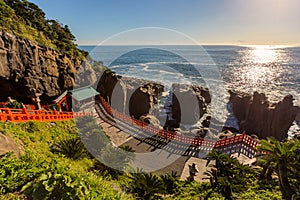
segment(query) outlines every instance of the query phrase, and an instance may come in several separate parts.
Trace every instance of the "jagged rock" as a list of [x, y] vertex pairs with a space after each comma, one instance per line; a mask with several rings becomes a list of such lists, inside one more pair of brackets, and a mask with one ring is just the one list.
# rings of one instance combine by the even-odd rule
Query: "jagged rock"
[[155, 127], [160, 127], [160, 123], [158, 119], [154, 116], [149, 114], [145, 115], [142, 115], [139, 119], [143, 122], [147, 124], [149, 124]]
[[171, 104], [172, 118], [175, 120], [177, 124], [175, 127], [179, 126], [181, 124], [192, 125], [198, 122], [199, 119], [205, 114], [207, 109], [207, 104], [211, 103], [211, 97], [207, 88], [203, 88], [199, 86], [179, 84], [173, 84], [172, 87], [172, 106]]
[[98, 83], [97, 90], [104, 99], [109, 102], [111, 101], [113, 92], [114, 90], [115, 85], [120, 81], [121, 81], [121, 76], [115, 74], [114, 72], [108, 70], [104, 72], [100, 78], [99, 82]]
[[300, 124], [300, 112], [299, 112], [296, 117], [295, 119], [298, 124]]
[[222, 132], [226, 131], [227, 130], [231, 131], [233, 133], [239, 133], [239, 130], [233, 127], [225, 126], [222, 128]]
[[232, 137], [236, 134], [234, 134], [230, 131], [228, 130], [224, 130], [226, 131], [222, 131], [219, 136], [219, 139], [225, 139], [231, 137]]
[[158, 103], [158, 97], [163, 93], [164, 87], [162, 84], [140, 79], [119, 76], [112, 72], [108, 71], [102, 75], [98, 84], [97, 90], [100, 94], [103, 97], [110, 103], [113, 108], [121, 112], [134, 117], [134, 118], [139, 119], [141, 116], [149, 114], [151, 108], [153, 108], [153, 105]]
[[15, 141], [15, 140], [7, 136], [2, 134], [1, 132], [0, 134], [0, 155], [4, 154], [8, 152], [12, 152], [17, 156], [21, 155], [20, 154], [23, 150], [22, 146], [18, 145]]
[[233, 111], [239, 123], [240, 131], [244, 131], [248, 134], [256, 134], [260, 138], [264, 138], [272, 136], [279, 140], [283, 140], [287, 137], [287, 133], [292, 124], [295, 119], [297, 114], [300, 113], [300, 108], [293, 105], [293, 97], [290, 95], [286, 96], [283, 100], [275, 104], [270, 104], [265, 95], [266, 94], [256, 92], [255, 91], [253, 95], [239, 94], [229, 91], [230, 95], [230, 101], [232, 104]]
[[163, 88], [163, 86], [155, 83], [149, 83], [145, 85], [140, 87], [132, 93], [132, 94], [129, 101], [129, 110], [130, 116], [132, 116], [138, 119], [140, 116], [148, 114], [153, 107], [154, 105], [158, 103], [158, 98], [161, 94], [161, 88]]
[[0, 31], [0, 80], [1, 88], [0, 101], [5, 100], [9, 96], [13, 97], [21, 101], [29, 103], [36, 93], [42, 93], [41, 100], [49, 102], [66, 90], [72, 88], [76, 85], [80, 86], [84, 86], [92, 84], [96, 81], [96, 76], [90, 64], [86, 62], [81, 58], [62, 53], [49, 48], [40, 46], [28, 40], [15, 36], [4, 31]]

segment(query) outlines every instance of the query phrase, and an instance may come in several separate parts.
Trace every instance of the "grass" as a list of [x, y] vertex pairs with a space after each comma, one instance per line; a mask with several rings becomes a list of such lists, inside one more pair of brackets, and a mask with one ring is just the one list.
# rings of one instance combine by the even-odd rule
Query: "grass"
[[[140, 175], [136, 175], [137, 179], [132, 179], [132, 175], [126, 174], [121, 174], [115, 178], [110, 174], [105, 174], [101, 173], [96, 169], [97, 161], [86, 154], [82, 154], [77, 159], [66, 157], [63, 152], [57, 153], [52, 149], [55, 144], [61, 144], [61, 141], [77, 141], [78, 137], [74, 120], [54, 122], [32, 122], [20, 123], [0, 122], [0, 132], [3, 134], [13, 138], [18, 144], [23, 146], [24, 150], [19, 159], [8, 155], [0, 156], [0, 199], [10, 200], [15, 199], [52, 199], [55, 197], [59, 199], [77, 199], [74, 197], [79, 197], [79, 199], [133, 199], [137, 192], [139, 188], [137, 183], [141, 182]], [[168, 177], [151, 176], [151, 180], [145, 179], [143, 187], [159, 188], [160, 183], [167, 186], [168, 192], [164, 191], [151, 191], [154, 195], [150, 197], [149, 195], [148, 199], [156, 199], [179, 200], [183, 199], [187, 200], [202, 199], [225, 199], [222, 195], [212, 190], [209, 183], [190, 182], [174, 179], [173, 185], [166, 184], [174, 178]], [[254, 181], [253, 186], [241, 191], [233, 193], [233, 199], [281, 199], [281, 194], [279, 188], [274, 188], [271, 190], [262, 190]], [[87, 124], [83, 119], [83, 124]], [[166, 179], [170, 180], [162, 183]]]
[[[50, 172], [53, 173], [47, 181], [51, 181], [55, 177], [63, 177], [63, 179], [59, 179], [55, 178], [57, 183], [61, 180], [71, 180], [69, 187], [74, 191], [79, 192], [85, 191], [88, 193], [81, 196], [83, 200], [88, 197], [91, 199], [132, 199], [131, 195], [128, 195], [116, 189], [116, 183], [108, 180], [96, 172], [91, 170], [94, 165], [94, 160], [87, 156], [77, 160], [65, 157], [51, 151], [51, 147], [55, 144], [67, 138], [77, 138], [75, 125], [73, 120], [65, 121], [52, 123], [44, 122], [10, 123], [4, 122], [0, 122], [0, 132], [5, 135], [14, 138], [19, 144], [23, 146], [24, 150], [19, 159], [13, 158], [8, 158], [0, 163], [4, 166], [0, 167], [7, 174], [2, 178], [0, 174], [0, 183], [7, 183], [9, 188], [17, 188], [16, 190], [9, 192], [3, 192], [0, 185], [0, 199], [25, 199], [26, 195], [31, 197], [42, 192], [40, 190], [34, 191], [33, 186], [38, 189], [40, 184], [39, 180]], [[25, 187], [21, 180], [25, 180], [26, 178], [32, 186], [32, 188], [29, 184], [28, 188], [21, 192], [21, 188]], [[18, 178], [13, 176], [7, 171], [17, 171], [19, 174]], [[12, 185], [16, 183], [21, 185]], [[7, 182], [8, 179], [12, 182]], [[81, 189], [86, 187], [86, 190]], [[62, 187], [60, 184], [58, 188]]]

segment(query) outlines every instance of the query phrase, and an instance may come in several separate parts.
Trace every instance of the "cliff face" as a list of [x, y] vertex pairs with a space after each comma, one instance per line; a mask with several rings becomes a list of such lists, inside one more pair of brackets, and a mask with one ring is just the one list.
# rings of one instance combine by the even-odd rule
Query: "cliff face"
[[97, 89], [101, 96], [105, 98], [111, 105], [115, 109], [122, 113], [124, 113], [137, 119], [138, 119], [142, 116], [145, 116], [149, 114], [150, 110], [154, 105], [158, 103], [158, 98], [164, 90], [164, 86], [158, 83], [153, 82], [140, 79], [133, 78], [127, 77], [123, 77], [110, 72], [106, 72], [102, 74], [102, 75], [98, 84]]
[[30, 41], [15, 36], [6, 32], [0, 31], [0, 87], [1, 85], [0, 101], [7, 100], [7, 95], [25, 102], [30, 102], [32, 97], [34, 97], [39, 93], [42, 101], [49, 101], [53, 99], [64, 91], [70, 89], [76, 85], [83, 86], [92, 84], [96, 81], [96, 77], [95, 73], [89, 64], [82, 61], [82, 59], [65, 54], [46, 47], [42, 47]]
[[[211, 101], [211, 96], [209, 90], [205, 88], [198, 86], [192, 85], [176, 84], [172, 84], [172, 104], [171, 109], [172, 113], [172, 117], [174, 121], [166, 123], [166, 126], [174, 128], [175, 127], [179, 127], [180, 124], [188, 125], [192, 125], [196, 123], [206, 112], [207, 106]], [[169, 124], [174, 123], [173, 126]]]
[[279, 140], [283, 140], [287, 137], [287, 133], [292, 124], [296, 117], [300, 112], [300, 107], [294, 106], [293, 103], [293, 97], [290, 95], [286, 96], [283, 100], [275, 104], [270, 104], [264, 94], [260, 94], [256, 92], [252, 95], [243, 95], [235, 93], [230, 91], [230, 100], [232, 104], [234, 113], [238, 121], [240, 127], [240, 131], [245, 131], [249, 134], [255, 134], [259, 136], [259, 138], [264, 138], [272, 136]]

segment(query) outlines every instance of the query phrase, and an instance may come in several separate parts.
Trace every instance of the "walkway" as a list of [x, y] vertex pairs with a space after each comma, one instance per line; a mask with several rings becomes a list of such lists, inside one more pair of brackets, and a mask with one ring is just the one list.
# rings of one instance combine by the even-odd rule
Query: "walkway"
[[256, 153], [255, 147], [258, 145], [258, 141], [254, 140], [250, 137], [244, 134], [236, 135], [233, 137], [220, 140], [215, 140], [203, 138], [197, 138], [189, 136], [185, 136], [161, 129], [149, 125], [118, 112], [114, 110], [100, 97], [100, 103], [96, 105], [96, 109], [101, 119], [102, 119], [114, 126], [120, 127], [121, 129], [129, 135], [141, 141], [141, 142], [149, 144], [155, 148], [160, 148], [167, 147], [169, 152], [188, 156], [199, 157], [203, 154], [205, 154], [213, 149], [221, 151], [225, 153], [232, 154], [236, 153], [245, 155], [251, 159]]
[[[168, 173], [172, 171], [176, 171], [180, 176], [182, 180], [186, 180], [189, 175], [188, 168], [188, 164], [196, 163], [198, 167], [199, 171], [198, 175], [195, 178], [196, 181], [203, 181], [204, 176], [203, 173], [211, 168], [206, 166], [207, 160], [198, 158], [199, 152], [208, 153], [209, 147], [201, 147], [194, 145], [189, 144], [188, 148], [186, 143], [178, 142], [170, 142], [171, 140], [152, 133], [137, 125], [133, 125], [132, 123], [125, 122], [109, 114], [102, 104], [95, 105], [97, 121], [102, 127], [105, 132], [110, 138], [113, 144], [117, 146], [126, 145], [130, 146], [135, 152], [140, 153], [152, 152], [153, 151], [165, 147], [168, 143], [168, 148], [165, 150], [170, 154], [176, 154], [181, 155], [175, 162], [159, 170], [153, 172], [159, 174], [164, 174]], [[236, 139], [230, 139], [234, 141], [238, 141], [232, 145], [224, 145], [230, 141], [220, 140], [218, 147], [214, 147], [209, 149], [217, 148], [226, 152], [236, 153], [236, 156], [244, 160], [249, 160], [251, 159], [241, 154], [247, 154], [247, 149], [244, 148], [248, 145]], [[236, 149], [239, 149], [237, 154]], [[251, 151], [252, 148], [249, 147]]]

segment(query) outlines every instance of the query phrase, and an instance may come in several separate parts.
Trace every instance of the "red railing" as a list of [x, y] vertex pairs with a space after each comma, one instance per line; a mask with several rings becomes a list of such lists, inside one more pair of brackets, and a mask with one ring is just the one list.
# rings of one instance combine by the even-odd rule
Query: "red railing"
[[99, 94], [99, 98], [102, 105], [106, 111], [108, 113], [112, 115], [116, 118], [120, 120], [138, 127], [144, 129], [144, 130], [149, 132], [160, 136], [164, 138], [198, 146], [203, 146], [211, 148], [219, 148], [239, 143], [243, 143], [253, 148], [257, 146], [258, 145], [258, 141], [253, 140], [252, 138], [245, 134], [237, 135], [234, 136], [229, 138], [218, 140], [209, 140], [205, 139], [179, 135], [174, 132], [169, 131], [152, 126], [130, 117], [111, 108], [111, 107]]
[[4, 121], [4, 122], [8, 121], [12, 122], [16, 122], [37, 121], [43, 122], [50, 121], [57, 121], [66, 120], [78, 117], [89, 115], [91, 115], [91, 113], [85, 112], [73, 113], [75, 112], [60, 112], [56, 111], [38, 110], [27, 110], [26, 108], [20, 109], [0, 108], [0, 121]]

